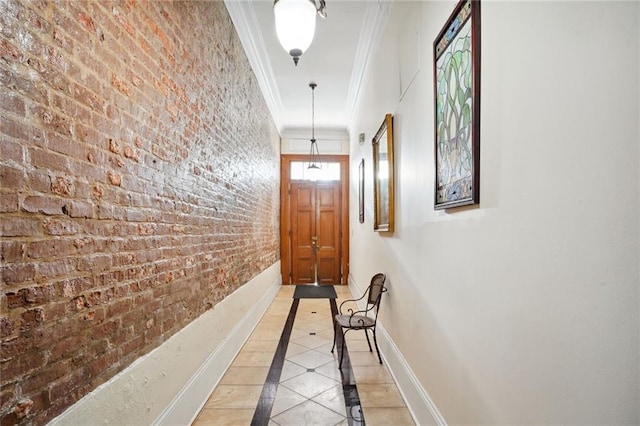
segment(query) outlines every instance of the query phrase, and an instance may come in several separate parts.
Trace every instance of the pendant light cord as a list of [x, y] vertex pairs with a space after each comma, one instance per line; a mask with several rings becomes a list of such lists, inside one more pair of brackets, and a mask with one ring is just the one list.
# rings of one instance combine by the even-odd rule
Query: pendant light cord
[[314, 120], [315, 112], [315, 90], [316, 84], [314, 83], [310, 83], [310, 86], [312, 90], [312, 140], [315, 140], [315, 134], [314, 130], [315, 124]]
[[312, 134], [308, 169], [319, 169], [322, 167], [319, 163], [320, 160], [319, 153], [315, 137], [315, 89], [317, 84], [312, 81], [309, 85], [312, 90]]

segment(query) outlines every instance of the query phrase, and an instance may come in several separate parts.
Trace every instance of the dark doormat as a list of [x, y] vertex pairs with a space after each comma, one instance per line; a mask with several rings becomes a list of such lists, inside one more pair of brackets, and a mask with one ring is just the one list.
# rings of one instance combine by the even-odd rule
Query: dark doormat
[[294, 299], [307, 298], [327, 298], [336, 299], [337, 295], [333, 285], [297, 285], [293, 297]]

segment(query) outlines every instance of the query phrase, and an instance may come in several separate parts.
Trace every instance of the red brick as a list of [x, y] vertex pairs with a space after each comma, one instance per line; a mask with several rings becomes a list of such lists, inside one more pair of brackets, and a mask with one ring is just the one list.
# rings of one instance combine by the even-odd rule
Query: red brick
[[85, 257], [78, 260], [77, 265], [77, 271], [94, 271], [99, 272], [109, 270], [111, 267], [111, 256], [107, 254], [103, 255], [98, 254], [90, 257]]
[[84, 347], [85, 336], [78, 334], [57, 342], [52, 346], [49, 362], [54, 362], [62, 358], [63, 359], [68, 358], [70, 355]]
[[[64, 135], [74, 135], [74, 125], [72, 121], [69, 117], [61, 115], [50, 109], [46, 109], [39, 106], [33, 108], [32, 114], [38, 118], [39, 124], [45, 128], [50, 129]], [[58, 84], [58, 86], [63, 86], [63, 84]]]
[[[55, 401], [51, 401], [49, 392], [45, 392], [34, 395], [42, 399], [42, 401], [40, 410], [32, 417], [35, 424], [48, 424], [56, 417], [60, 415], [69, 407], [78, 402], [82, 395], [88, 392], [88, 387], [84, 387], [76, 392], [65, 395]], [[46, 411], [41, 411], [41, 410], [46, 407]]]
[[[21, 143], [15, 142], [5, 139], [0, 145], [0, 157], [5, 161], [14, 161], [18, 163], [24, 163], [24, 152]], [[0, 124], [0, 128], [5, 125]]]
[[11, 384], [12, 385], [3, 386], [0, 390], [0, 412], [4, 412], [8, 411], [8, 408], [14, 404], [15, 400], [19, 394], [19, 390], [17, 390], [15, 385]]
[[[91, 110], [84, 105], [80, 100], [73, 99], [64, 95], [59, 95], [57, 94], [53, 96], [53, 106], [60, 110], [65, 111], [65, 114], [72, 118], [74, 120], [72, 129], [69, 133], [61, 132], [65, 137], [76, 136], [75, 122], [89, 122], [91, 118]], [[65, 83], [61, 85], [65, 87], [71, 86]], [[51, 146], [51, 149], [56, 150], [56, 146]]]
[[75, 186], [73, 181], [67, 177], [62, 176], [58, 176], [51, 179], [51, 192], [58, 195], [69, 197], [73, 197], [75, 192]]
[[123, 94], [127, 96], [131, 96], [132, 90], [118, 75], [114, 74], [112, 74], [111, 79], [110, 81], [112, 86], [114, 87]]
[[[103, 169], [99, 166], [87, 163], [79, 166], [78, 170], [84, 178], [88, 179], [94, 185], [89, 185], [92, 186], [98, 185], [94, 181], [100, 181], [104, 179], [104, 175], [105, 173]], [[92, 153], [92, 157], [95, 161], [99, 161], [102, 159], [98, 156], [94, 157]]]
[[120, 186], [122, 183], [122, 177], [121, 175], [117, 173], [112, 171], [108, 171], [107, 174], [108, 182], [112, 185], [116, 186]]
[[22, 398], [14, 407], [13, 411], [19, 419], [23, 419], [28, 415], [32, 408], [34, 404], [33, 400], [26, 398]]
[[6, 241], [0, 241], [0, 258], [3, 262], [12, 263], [23, 259], [23, 253], [25, 248], [25, 244], [21, 241], [4, 240]]
[[[63, 366], [56, 366], [56, 368], [47, 369], [44, 373], [39, 373], [31, 376], [21, 383], [21, 389], [24, 394], [30, 394], [38, 391], [43, 388], [47, 387], [49, 383], [53, 382], [64, 376], [66, 370], [70, 369], [68, 364]], [[52, 359], [49, 358], [48, 362], [51, 363]]]
[[16, 18], [28, 27], [44, 34], [50, 33], [51, 24], [48, 22], [34, 11], [30, 9], [24, 8], [20, 8], [16, 14]]
[[69, 163], [67, 157], [53, 152], [40, 149], [35, 149], [33, 148], [28, 150], [31, 165], [36, 167], [54, 171], [70, 172]]
[[92, 18], [84, 13], [83, 12], [79, 12], [77, 16], [77, 19], [80, 24], [88, 31], [92, 33], [96, 33], [96, 28]]
[[4, 362], [0, 364], [0, 376], [2, 379], [3, 383], [12, 383], [17, 378], [24, 376], [37, 370], [46, 364], [46, 358], [43, 352], [26, 351], [18, 358], [13, 360], [13, 362]]
[[21, 217], [4, 217], [1, 223], [2, 227], [2, 235], [7, 237], [34, 236], [40, 234], [39, 225], [39, 221], [36, 219]]
[[59, 380], [49, 385], [49, 396], [51, 403], [53, 403], [65, 397], [69, 394], [71, 394], [86, 383], [85, 372], [83, 369], [70, 372], [69, 374], [64, 376]]
[[118, 316], [123, 314], [127, 312], [131, 309], [132, 305], [132, 301], [130, 298], [126, 298], [114, 302], [110, 304], [107, 308], [107, 315], [110, 317]]
[[12, 335], [14, 330], [14, 326], [11, 320], [7, 317], [0, 317], [0, 338], [4, 339]]
[[53, 299], [53, 286], [49, 285], [45, 285], [41, 286], [37, 286], [25, 288], [20, 290], [16, 293], [12, 292], [8, 292], [7, 294], [8, 308], [13, 309], [18, 307], [25, 308], [34, 305], [40, 305], [48, 303]]
[[46, 131], [45, 136], [49, 146], [52, 151], [58, 154], [62, 154], [70, 159], [84, 161], [86, 157], [84, 150], [78, 149], [78, 143], [76, 139], [70, 136], [64, 135], [51, 131]]
[[49, 262], [43, 262], [41, 261], [37, 263], [37, 273], [40, 278], [44, 280], [52, 279], [55, 277], [63, 276], [67, 276], [76, 271], [75, 259], [64, 258]]
[[24, 101], [21, 97], [14, 93], [6, 92], [0, 92], [0, 108], [13, 114], [20, 117], [25, 117], [26, 111]]
[[108, 147], [110, 151], [116, 154], [118, 154], [122, 153], [122, 146], [120, 142], [115, 139], [111, 138], [108, 141]]
[[113, 14], [117, 21], [122, 25], [126, 32], [133, 36], [135, 35], [135, 30], [133, 27], [119, 11], [114, 7], [113, 10]]
[[35, 266], [30, 263], [15, 263], [9, 265], [3, 266], [1, 271], [3, 280], [7, 284], [12, 284], [23, 283], [34, 280], [35, 274]]
[[[47, 105], [48, 103], [48, 95], [46, 87], [39, 86], [29, 78], [14, 72], [6, 68], [0, 68], [0, 83], [6, 88], [17, 93], [25, 94], [27, 98], [33, 102], [36, 102], [40, 104]], [[4, 127], [0, 127], [4, 131]], [[2, 121], [7, 121], [3, 119]]]
[[108, 353], [103, 356], [96, 359], [87, 365], [88, 371], [92, 376], [96, 376], [100, 374], [106, 370], [112, 369], [116, 369], [119, 365], [119, 356], [118, 351], [113, 351]]
[[25, 175], [23, 171], [17, 168], [6, 165], [0, 165], [0, 181], [2, 184], [2, 188], [12, 189], [17, 190], [23, 189], [25, 185]]
[[72, 298], [86, 291], [93, 286], [93, 280], [89, 277], [77, 277], [63, 280], [56, 282], [54, 286], [55, 288], [55, 293], [57, 298], [62, 298], [67, 299]]
[[41, 172], [37, 171], [28, 171], [27, 174], [27, 179], [29, 190], [37, 192], [48, 193], [50, 189], [51, 185], [51, 178], [48, 173]]
[[53, 323], [59, 320], [65, 319], [69, 312], [67, 310], [67, 302], [57, 302], [53, 301], [48, 303], [45, 307], [45, 316], [48, 322]]
[[18, 211], [19, 203], [18, 194], [0, 194], [0, 213], [9, 213]]
[[63, 209], [66, 204], [65, 200], [57, 197], [43, 196], [29, 196], [24, 199], [22, 206], [22, 209], [27, 212], [36, 213], [41, 213], [47, 215], [60, 215], [65, 214]]
[[[85, 202], [91, 204], [87, 201], [83, 201], [89, 199], [91, 195], [91, 189], [89, 184], [83, 176], [83, 180], [76, 180], [75, 184], [76, 190], [75, 197], [80, 203]], [[69, 203], [68, 207], [71, 209], [71, 205]], [[77, 217], [82, 217], [81, 215]], [[73, 203], [73, 201], [70, 202]]]
[[41, 325], [44, 321], [44, 312], [42, 308], [36, 308], [25, 311], [21, 314], [20, 328], [21, 331], [27, 331], [33, 328]]
[[20, 52], [17, 47], [13, 45], [6, 40], [0, 40], [0, 58], [12, 62], [16, 62], [21, 58]]
[[77, 234], [79, 229], [78, 225], [75, 221], [59, 219], [49, 218], [43, 219], [43, 227], [46, 234], [59, 236], [62, 235], [73, 235]]
[[133, 339], [126, 342], [122, 344], [122, 348], [123, 354], [135, 353], [139, 351], [144, 348], [145, 340], [143, 336], [139, 335]]
[[65, 256], [75, 252], [75, 247], [73, 244], [73, 240], [69, 239], [49, 239], [45, 240], [39, 241], [29, 243], [27, 249], [27, 256], [31, 259], [38, 259], [58, 257]]
[[[72, 94], [75, 100], [85, 105], [90, 108], [90, 109], [99, 113], [104, 113], [106, 106], [106, 101], [92, 90], [86, 87], [80, 85], [74, 82], [71, 86]], [[95, 87], [98, 86], [98, 82], [91, 84]]]
[[90, 218], [94, 216], [93, 211], [94, 207], [93, 203], [89, 202], [81, 201], [72, 201], [67, 204], [68, 208], [68, 215], [73, 218]]

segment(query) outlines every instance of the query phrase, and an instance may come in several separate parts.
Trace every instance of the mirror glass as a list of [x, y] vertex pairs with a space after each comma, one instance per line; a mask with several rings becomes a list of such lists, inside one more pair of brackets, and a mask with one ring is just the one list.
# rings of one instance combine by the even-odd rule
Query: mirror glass
[[374, 186], [374, 230], [382, 232], [393, 232], [394, 213], [393, 186], [393, 139], [392, 114], [387, 114], [384, 121], [373, 140]]

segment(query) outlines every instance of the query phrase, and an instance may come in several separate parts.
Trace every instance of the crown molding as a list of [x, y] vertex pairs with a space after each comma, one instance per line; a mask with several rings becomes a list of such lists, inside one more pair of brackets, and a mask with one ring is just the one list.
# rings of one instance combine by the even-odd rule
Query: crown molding
[[282, 125], [279, 119], [283, 110], [282, 100], [279, 94], [277, 83], [268, 57], [265, 43], [259, 28], [260, 28], [252, 2], [248, 1], [228, 0], [224, 0], [225, 5], [231, 18], [248, 59], [258, 82], [273, 120], [279, 132], [282, 133]]
[[357, 50], [356, 51], [354, 65], [350, 81], [345, 110], [347, 117], [347, 123], [351, 123], [361, 98], [361, 90], [368, 72], [369, 66], [382, 38], [390, 13], [392, 1], [377, 0], [368, 3], [360, 33]]

